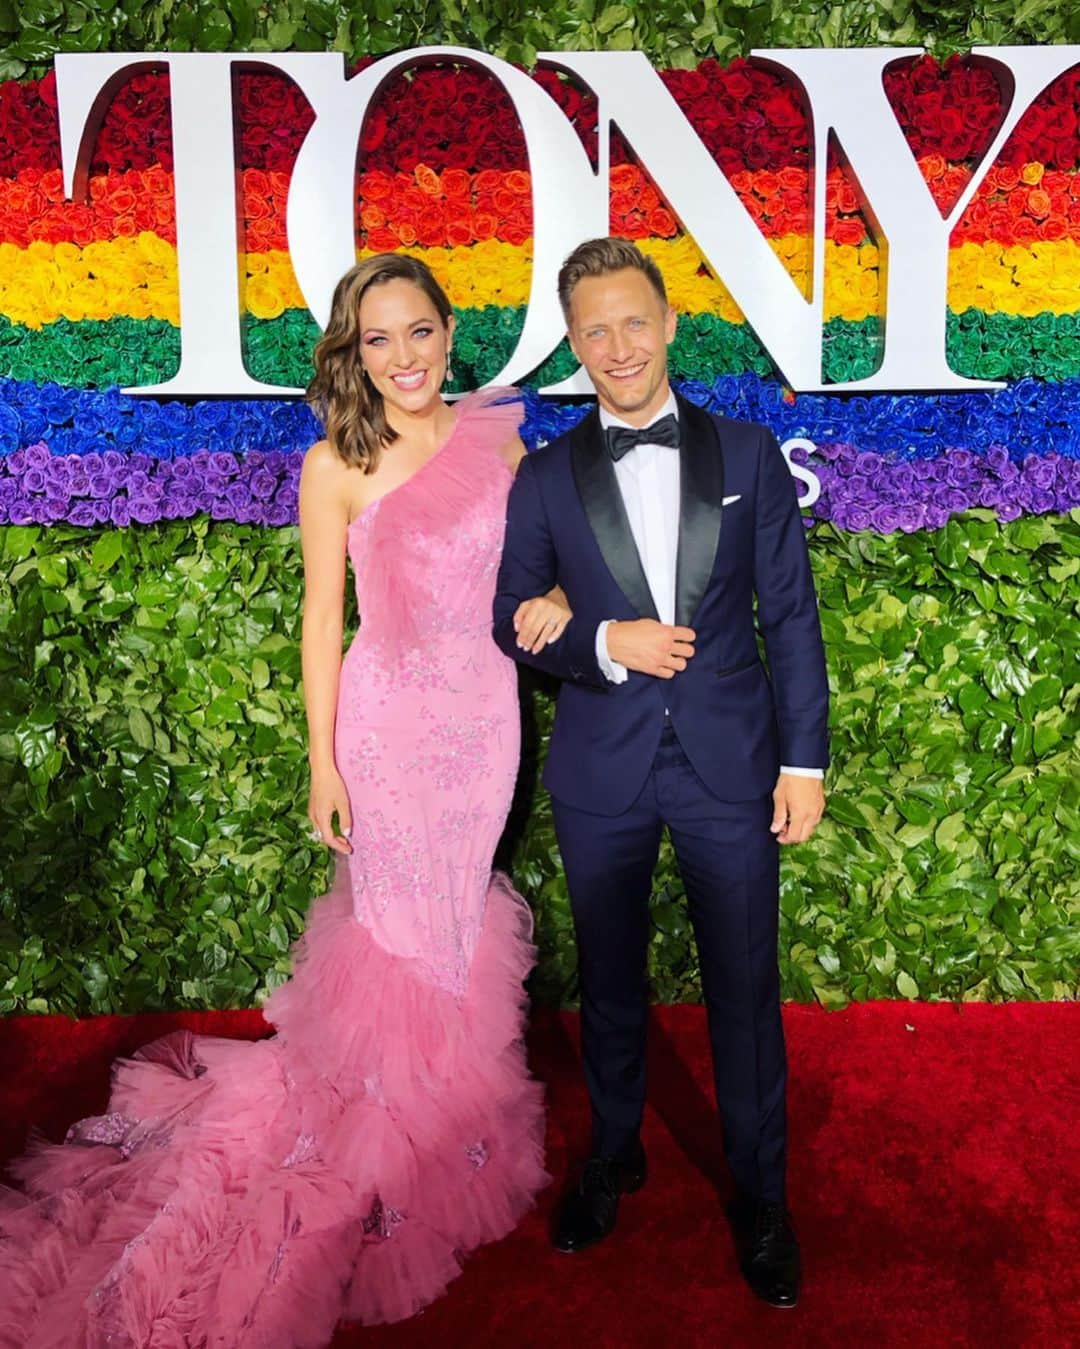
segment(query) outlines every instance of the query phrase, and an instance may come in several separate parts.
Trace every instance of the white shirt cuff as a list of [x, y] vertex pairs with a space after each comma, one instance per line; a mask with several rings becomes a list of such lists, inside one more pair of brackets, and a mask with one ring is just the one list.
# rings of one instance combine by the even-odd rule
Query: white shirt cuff
[[781, 774], [786, 774], [794, 776], [823, 779], [824, 775], [824, 770], [820, 768], [804, 768], [781, 765], [779, 770]]
[[620, 684], [626, 681], [628, 677], [627, 667], [612, 659], [608, 652], [606, 634], [612, 620], [605, 620], [598, 625], [595, 642], [595, 653], [601, 671], [610, 683]]

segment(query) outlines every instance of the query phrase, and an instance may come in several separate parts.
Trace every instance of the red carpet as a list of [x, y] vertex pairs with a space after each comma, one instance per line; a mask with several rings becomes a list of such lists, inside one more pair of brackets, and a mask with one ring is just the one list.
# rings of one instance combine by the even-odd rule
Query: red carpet
[[[872, 1346], [1063, 1346], [1080, 1343], [1080, 1163], [1076, 1138], [1080, 1100], [1080, 1004], [964, 1006], [877, 1003], [833, 1013], [793, 1006], [786, 1009], [791, 1073], [791, 1201], [807, 1264], [803, 1302], [795, 1311], [774, 1311], [756, 1304], [737, 1276], [716, 1186], [724, 1187], [701, 1008], [657, 1009], [645, 1136], [652, 1174], [643, 1192], [624, 1201], [618, 1233], [601, 1247], [576, 1257], [559, 1256], [546, 1243], [554, 1189], [513, 1237], [472, 1257], [447, 1297], [409, 1324], [339, 1334], [334, 1348], [406, 1349], [503, 1346], [650, 1349], [654, 1346]], [[253, 1037], [263, 1028], [257, 1012], [86, 1020], [23, 1018], [0, 1023], [0, 1155], [21, 1149], [30, 1121], [58, 1137], [73, 1118], [102, 1108], [109, 1059], [181, 1023], [202, 1031]], [[549, 1166], [559, 1178], [586, 1138], [586, 1112], [573, 1017], [540, 1012], [530, 1035], [535, 1071], [549, 1084]]]

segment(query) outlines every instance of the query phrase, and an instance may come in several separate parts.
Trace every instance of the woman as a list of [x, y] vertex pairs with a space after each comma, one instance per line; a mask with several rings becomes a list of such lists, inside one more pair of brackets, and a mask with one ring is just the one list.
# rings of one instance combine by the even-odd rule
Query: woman
[[[443, 1292], [466, 1251], [509, 1232], [545, 1182], [541, 1090], [524, 1068], [522, 983], [533, 958], [528, 909], [505, 881], [491, 879], [491, 860], [508, 808], [519, 754], [515, 672], [490, 639], [491, 605], [511, 475], [520, 457], [520, 405], [483, 392], [449, 407], [441, 397], [455, 326], [449, 303], [426, 266], [391, 254], [355, 266], [338, 285], [312, 388], [324, 411], [327, 436], [304, 460], [300, 506], [305, 575], [303, 662], [312, 773], [310, 816], [317, 834], [340, 855], [333, 888], [315, 906], [296, 952], [295, 974], [265, 1005], [277, 1036], [254, 1045], [176, 1032], [117, 1065], [109, 1114], [73, 1125], [65, 1145], [41, 1148], [17, 1164], [26, 1194], [6, 1192], [0, 1215], [0, 1346], [322, 1346], [340, 1319], [374, 1322], [405, 1318]], [[569, 615], [554, 593], [519, 610], [520, 641], [533, 647], [560, 634]], [[355, 570], [362, 628], [341, 661], [346, 550]]]

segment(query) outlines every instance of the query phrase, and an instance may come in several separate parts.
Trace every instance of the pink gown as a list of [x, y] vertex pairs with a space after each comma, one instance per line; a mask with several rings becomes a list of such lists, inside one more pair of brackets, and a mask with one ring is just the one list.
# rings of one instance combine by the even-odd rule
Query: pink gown
[[272, 994], [264, 1010], [278, 1033], [255, 1044], [177, 1032], [116, 1064], [108, 1113], [73, 1125], [66, 1143], [34, 1149], [15, 1165], [23, 1190], [0, 1190], [0, 1345], [12, 1349], [149, 1346], [153, 1349], [300, 1349], [328, 1344], [339, 1319], [371, 1323], [408, 1317], [443, 1292], [469, 1250], [510, 1232], [544, 1183], [542, 1088], [528, 1077], [523, 1053], [524, 980], [533, 958], [529, 909], [490, 866], [510, 800], [519, 755], [515, 672], [490, 637], [491, 606], [511, 475], [498, 452], [521, 422], [520, 403], [495, 405], [482, 393], [461, 401], [452, 433], [433, 459], [353, 521], [348, 541], [357, 581], [362, 626], [342, 665], [335, 749], [353, 809], [352, 856], [337, 868], [331, 892], [316, 902], [294, 954], [294, 977]]

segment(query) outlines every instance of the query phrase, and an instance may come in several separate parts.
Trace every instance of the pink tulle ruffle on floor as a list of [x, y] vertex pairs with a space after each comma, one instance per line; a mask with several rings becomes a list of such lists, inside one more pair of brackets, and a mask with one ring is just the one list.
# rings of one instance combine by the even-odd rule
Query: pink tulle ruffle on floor
[[339, 1319], [372, 1323], [407, 1318], [443, 1292], [469, 1250], [511, 1231], [544, 1183], [542, 1088], [527, 1076], [522, 1043], [523, 981], [532, 963], [528, 908], [503, 880], [493, 879], [466, 995], [460, 999], [417, 976], [412, 962], [386, 953], [354, 918], [345, 869], [329, 894], [316, 903], [296, 954], [296, 975], [273, 994], [265, 1010], [278, 1034], [254, 1044], [176, 1032], [117, 1064], [108, 1114], [74, 1125], [66, 1145], [38, 1145], [15, 1165], [23, 1190], [0, 1190], [0, 1345], [7, 1349], [150, 1346], [154, 1349], [312, 1349], [327, 1344]]

